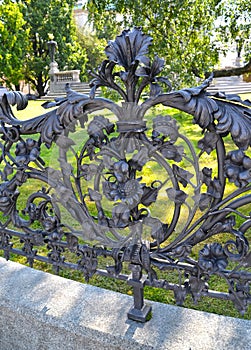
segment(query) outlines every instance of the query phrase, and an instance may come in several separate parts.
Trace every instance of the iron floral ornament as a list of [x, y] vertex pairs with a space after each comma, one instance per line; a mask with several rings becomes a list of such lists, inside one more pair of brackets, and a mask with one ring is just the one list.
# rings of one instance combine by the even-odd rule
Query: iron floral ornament
[[[251, 101], [242, 101], [237, 95], [211, 94], [206, 90], [213, 78], [207, 79], [198, 87], [172, 91], [169, 79], [160, 76], [165, 62], [157, 56], [151, 61], [147, 55], [152, 39], [137, 28], [132, 30], [126, 30], [105, 48], [107, 58], [92, 76], [90, 96], [78, 93], [66, 86], [66, 97], [45, 103], [44, 107], [55, 107], [46, 113], [30, 120], [22, 121], [15, 118], [10, 107], [15, 104], [21, 109], [27, 106], [26, 97], [17, 92], [9, 92], [2, 96], [0, 105], [1, 161], [0, 209], [1, 213], [0, 248], [8, 260], [12, 253], [26, 256], [31, 267], [36, 260], [51, 263], [57, 273], [63, 267], [82, 271], [87, 281], [95, 273], [128, 281], [134, 291], [134, 305], [128, 314], [129, 318], [142, 322], [146, 321], [151, 308], [143, 302], [143, 290], [145, 285], [172, 290], [178, 305], [182, 304], [189, 293], [196, 302], [202, 296], [231, 300], [242, 314], [250, 304], [251, 258], [249, 239], [251, 223], [250, 204], [251, 160], [250, 156], [251, 128]], [[157, 114], [150, 120], [145, 115], [158, 105], [174, 108], [193, 116], [194, 134], [202, 132], [202, 137], [195, 146], [174, 116]], [[116, 103], [109, 99], [94, 96], [98, 87], [106, 87], [116, 92], [121, 101]], [[228, 287], [228, 292], [209, 290], [210, 280], [214, 274], [223, 279]], [[104, 271], [99, 266], [100, 256], [110, 259]], [[176, 271], [179, 282], [170, 281], [168, 271]], [[48, 251], [46, 256], [39, 251], [40, 246], [46, 246]], [[215, 159], [216, 166], [211, 168], [208, 159]], [[129, 266], [131, 274], [125, 274], [123, 266]], [[50, 163], [45, 156], [46, 152], [50, 152]], [[99, 113], [103, 110], [108, 110], [105, 116]], [[59, 149], [59, 154], [55, 156], [54, 149]], [[26, 191], [26, 197], [22, 198], [22, 191]], [[71, 260], [72, 253], [77, 259]], [[27, 189], [33, 191], [28, 196]], [[182, 113], [182, 118], [189, 117]], [[161, 271], [166, 272], [163, 278]]]

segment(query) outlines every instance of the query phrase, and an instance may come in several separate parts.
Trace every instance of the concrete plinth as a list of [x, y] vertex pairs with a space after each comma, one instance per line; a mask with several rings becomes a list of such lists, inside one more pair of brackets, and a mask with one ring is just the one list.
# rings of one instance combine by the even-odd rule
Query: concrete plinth
[[250, 321], [220, 316], [159, 303], [151, 302], [153, 313], [152, 319], [144, 324], [133, 321], [127, 319], [127, 313], [133, 303], [132, 297], [83, 284], [35, 270], [0, 258], [0, 350], [7, 350], [89, 350], [93, 349], [110, 350], [134, 349], [183, 350], [226, 350], [237, 349], [246, 350], [250, 349], [251, 339], [251, 325]]

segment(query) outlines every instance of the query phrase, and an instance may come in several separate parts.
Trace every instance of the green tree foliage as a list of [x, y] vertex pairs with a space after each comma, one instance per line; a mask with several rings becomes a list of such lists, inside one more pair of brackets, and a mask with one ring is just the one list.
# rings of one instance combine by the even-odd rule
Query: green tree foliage
[[221, 69], [214, 72], [215, 77], [238, 75], [251, 76], [251, 5], [250, 1], [242, 0], [222, 0], [219, 7], [217, 25], [217, 38], [221, 46], [222, 51], [223, 51], [230, 47], [235, 47], [236, 58], [243, 59], [243, 61], [239, 67], [234, 67], [230, 69]]
[[223, 37], [226, 43], [230, 44], [235, 43], [237, 56], [240, 58], [242, 51], [247, 61], [251, 58], [251, 47], [250, 43], [251, 35], [251, 2], [244, 0], [228, 0], [228, 6], [221, 6], [221, 15], [220, 30]]
[[86, 55], [77, 42], [76, 29], [73, 19], [73, 12], [74, 0], [27, 0], [25, 1], [20, 1], [24, 6], [23, 15], [26, 22], [26, 26], [29, 31], [29, 39], [31, 44], [31, 48], [27, 55], [27, 59], [25, 63], [25, 75], [26, 81], [30, 82], [36, 89], [40, 96], [44, 95], [49, 76], [48, 77], [50, 59], [47, 42], [52, 38], [57, 42], [58, 48], [56, 58], [60, 69], [78, 69], [83, 70], [86, 62]]
[[23, 79], [24, 77], [23, 63], [25, 59], [25, 55], [29, 45], [28, 36], [29, 30], [25, 28], [25, 21], [22, 14], [22, 5], [18, 3], [9, 0], [5, 0], [1, 3], [0, 10], [0, 82], [5, 84], [9, 87], [13, 84], [18, 87], [19, 81]]
[[104, 49], [107, 43], [106, 40], [98, 37], [95, 32], [87, 31], [83, 28], [78, 28], [77, 31], [77, 40], [81, 48], [86, 52], [87, 60], [85, 67], [85, 70], [81, 71], [81, 79], [82, 81], [86, 81], [88, 82], [91, 78], [89, 73], [87, 72], [91, 71], [99, 66], [102, 60], [105, 59]]
[[[104, 17], [108, 17], [111, 22], [120, 20], [124, 26], [141, 26], [144, 32], [149, 33], [153, 39], [153, 44], [152, 53], [157, 52], [160, 57], [164, 57], [166, 62], [166, 69], [173, 84], [176, 87], [191, 83], [194, 70], [198, 75], [202, 75], [204, 71], [212, 70], [218, 58], [218, 52], [212, 41], [212, 34], [214, 30], [214, 23], [215, 9], [218, 4], [219, 0], [209, 0], [205, 1], [197, 0], [170, 0], [166, 1], [158, 0], [117, 0], [113, 1], [107, 0], [89, 0], [87, 5], [90, 15], [90, 19], [93, 20], [96, 27], [100, 31], [106, 22], [103, 21]], [[115, 14], [121, 14], [117, 17]]]
[[219, 53], [225, 50], [234, 39], [239, 54], [245, 48], [247, 64], [243, 67], [232, 70], [223, 70], [215, 71], [215, 76], [222, 76], [239, 75], [251, 70], [250, 49], [250, 43], [246, 39], [250, 38], [251, 16], [251, 6], [249, 1], [243, 0], [166, 0], [88, 0], [87, 4], [90, 20], [93, 21], [98, 33], [110, 28], [141, 26], [143, 31], [151, 35], [153, 39], [153, 51], [166, 60], [166, 72], [175, 87], [181, 87], [188, 84], [194, 83], [195, 76], [202, 78], [212, 71], [219, 58]]

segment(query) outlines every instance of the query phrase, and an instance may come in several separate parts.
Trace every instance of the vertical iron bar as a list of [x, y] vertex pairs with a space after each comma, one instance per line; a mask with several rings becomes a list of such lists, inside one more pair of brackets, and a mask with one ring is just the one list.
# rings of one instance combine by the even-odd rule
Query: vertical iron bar
[[150, 319], [150, 314], [152, 309], [150, 305], [144, 304], [144, 287], [146, 279], [146, 276], [142, 276], [142, 268], [140, 265], [132, 264], [131, 263], [130, 268], [132, 272], [128, 279], [128, 284], [132, 286], [133, 288], [134, 304], [127, 314], [129, 319], [143, 323]]

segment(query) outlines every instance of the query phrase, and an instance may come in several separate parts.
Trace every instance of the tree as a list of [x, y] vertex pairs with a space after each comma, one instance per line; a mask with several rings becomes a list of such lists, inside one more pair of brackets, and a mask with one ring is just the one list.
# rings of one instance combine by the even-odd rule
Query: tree
[[86, 64], [85, 67], [85, 71], [81, 71], [81, 76], [82, 80], [89, 81], [90, 79], [89, 71], [94, 69], [98, 67], [102, 60], [105, 59], [104, 48], [106, 44], [105, 40], [98, 37], [95, 33], [88, 30], [87, 32], [84, 28], [78, 28], [77, 31], [77, 40], [81, 48], [85, 51], [87, 58]]
[[73, 12], [74, 0], [26, 0], [20, 2], [24, 5], [23, 10], [23, 15], [26, 22], [26, 27], [29, 31], [30, 49], [26, 54], [25, 69], [25, 77], [26, 81], [31, 83], [36, 89], [39, 95], [42, 96], [45, 94], [45, 90], [49, 77], [48, 73], [50, 60], [48, 47], [47, 43], [49, 39], [53, 38], [57, 43], [58, 47], [56, 59], [59, 65], [59, 69], [63, 69], [66, 67], [69, 69], [78, 69], [83, 70], [86, 62], [86, 55], [77, 42], [76, 29], [73, 19]]
[[218, 52], [211, 39], [214, 28], [214, 23], [215, 9], [220, 0], [209, 0], [205, 1], [197, 0], [166, 1], [158, 0], [118, 0], [114, 1], [104, 0], [99, 1], [89, 0], [87, 5], [90, 15], [90, 19], [94, 21], [95, 26], [100, 30], [103, 23], [102, 18], [108, 14], [111, 21], [116, 21], [116, 18], [120, 19], [124, 26], [141, 26], [144, 32], [150, 34], [153, 39], [152, 53], [157, 52], [159, 56], [165, 58], [166, 62], [166, 71], [175, 88], [193, 82], [193, 71], [196, 70], [200, 76], [205, 71], [212, 70], [214, 65], [218, 59]]
[[8, 0], [4, 0], [0, 7], [0, 81], [4, 82], [9, 88], [13, 84], [18, 88], [20, 80], [24, 79], [24, 74], [23, 65], [24, 67], [25, 54], [28, 49], [29, 44], [28, 37], [28, 29], [25, 29], [25, 21], [22, 12], [22, 5]]
[[243, 54], [245, 62], [244, 66], [236, 67], [230, 69], [226, 69], [216, 70], [214, 73], [215, 77], [229, 76], [236, 75], [240, 75], [251, 72], [251, 46], [250, 42], [251, 32], [251, 5], [249, 1], [243, 0], [229, 0], [224, 3], [224, 6], [221, 6], [219, 14], [221, 19], [218, 31], [222, 41], [229, 46], [234, 44], [236, 48], [236, 58], [240, 59], [242, 54]]
[[[100, 31], [109, 23], [109, 27], [112, 27], [112, 23], [120, 22], [119, 24], [124, 26], [141, 26], [144, 32], [150, 34], [153, 39], [153, 52], [156, 51], [160, 57], [166, 58], [166, 71], [175, 88], [194, 83], [195, 77], [203, 78], [213, 71], [215, 65], [218, 61], [221, 50], [224, 42], [229, 44], [229, 40], [236, 40], [238, 37], [243, 38], [247, 38], [250, 32], [250, 3], [245, 0], [208, 0], [204, 1], [198, 0], [169, 0], [165, 1], [159, 0], [88, 0], [87, 5], [90, 19], [94, 22], [95, 27]], [[223, 76], [237, 74], [239, 75], [251, 70], [251, 63], [248, 59], [246, 66], [231, 71], [221, 70], [215, 71], [215, 76]], [[240, 45], [239, 50], [243, 48], [244, 41], [239, 40], [238, 44]], [[219, 17], [222, 20], [219, 26], [216, 21]], [[246, 18], [246, 25], [243, 24], [243, 18]], [[246, 54], [246, 58], [250, 57]]]

